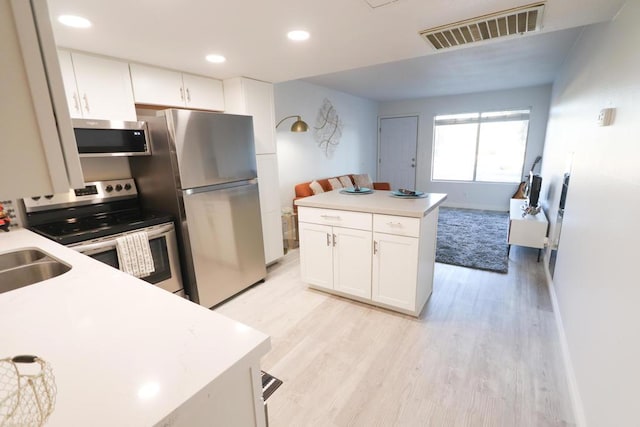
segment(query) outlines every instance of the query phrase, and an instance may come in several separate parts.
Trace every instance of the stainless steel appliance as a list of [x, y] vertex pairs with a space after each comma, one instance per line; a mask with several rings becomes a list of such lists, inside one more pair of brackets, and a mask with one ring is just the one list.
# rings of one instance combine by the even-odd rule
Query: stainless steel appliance
[[257, 180], [252, 118], [248, 116], [170, 109], [159, 112], [157, 117], [145, 117], [151, 132], [152, 156], [129, 158], [131, 169], [140, 189], [142, 203], [146, 208], [167, 210], [175, 216], [179, 223], [178, 232], [186, 290], [192, 300], [206, 307], [212, 307], [265, 278], [266, 274]]
[[151, 154], [147, 126], [144, 121], [118, 121], [83, 119], [73, 119], [74, 133], [80, 157], [138, 156]]
[[55, 195], [37, 196], [23, 200], [29, 229], [46, 237], [112, 266], [120, 269], [116, 247], [116, 238], [144, 230], [147, 234], [155, 271], [150, 275], [141, 279], [166, 290], [184, 296], [176, 234], [172, 216], [168, 214], [143, 210], [139, 202], [136, 186], [133, 178], [113, 181], [90, 182], [83, 188]]

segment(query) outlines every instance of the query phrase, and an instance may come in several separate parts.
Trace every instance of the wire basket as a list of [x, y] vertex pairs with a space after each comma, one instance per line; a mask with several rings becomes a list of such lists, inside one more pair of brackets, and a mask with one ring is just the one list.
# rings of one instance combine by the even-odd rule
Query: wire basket
[[10, 358], [0, 359], [0, 427], [29, 426], [42, 426], [54, 410], [56, 390], [55, 382], [51, 367], [47, 362], [36, 356], [22, 355]]

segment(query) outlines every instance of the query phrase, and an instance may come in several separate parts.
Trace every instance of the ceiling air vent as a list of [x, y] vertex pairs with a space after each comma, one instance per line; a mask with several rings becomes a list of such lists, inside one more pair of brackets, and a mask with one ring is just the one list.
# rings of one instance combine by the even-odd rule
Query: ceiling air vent
[[421, 31], [419, 35], [438, 49], [448, 48], [492, 39], [539, 31], [541, 27], [542, 15], [545, 3], [536, 3], [529, 5], [507, 10], [442, 26]]

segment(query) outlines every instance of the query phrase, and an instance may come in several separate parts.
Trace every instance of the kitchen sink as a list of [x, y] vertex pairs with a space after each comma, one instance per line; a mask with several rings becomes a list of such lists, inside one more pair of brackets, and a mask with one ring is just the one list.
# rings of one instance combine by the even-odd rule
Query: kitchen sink
[[20, 266], [44, 259], [49, 254], [36, 249], [22, 249], [16, 251], [0, 254], [0, 271]]
[[45, 252], [35, 249], [24, 249], [16, 251], [0, 254], [0, 293], [3, 293], [59, 276], [71, 270], [71, 266], [59, 261]]

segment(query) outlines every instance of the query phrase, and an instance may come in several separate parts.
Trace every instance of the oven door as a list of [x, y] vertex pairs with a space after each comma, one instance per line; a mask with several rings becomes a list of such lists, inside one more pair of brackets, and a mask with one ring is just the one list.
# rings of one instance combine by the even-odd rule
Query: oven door
[[[155, 267], [155, 272], [148, 276], [140, 279], [171, 292], [183, 295], [183, 289], [179, 264], [176, 238], [173, 223], [168, 223], [136, 230], [135, 232], [144, 231], [148, 233], [150, 247]], [[98, 260], [115, 268], [120, 269], [116, 247], [116, 239], [125, 234], [117, 234], [86, 242], [77, 243], [68, 246], [72, 249]]]

